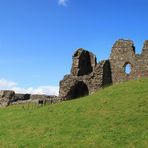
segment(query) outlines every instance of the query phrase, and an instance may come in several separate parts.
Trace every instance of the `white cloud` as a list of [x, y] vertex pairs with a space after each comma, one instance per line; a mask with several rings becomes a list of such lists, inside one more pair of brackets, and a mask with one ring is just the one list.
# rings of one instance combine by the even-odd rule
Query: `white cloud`
[[36, 88], [30, 87], [31, 88], [27, 88], [13, 87], [12, 90], [13, 90], [17, 93], [21, 93], [36, 94], [41, 94], [50, 95], [54, 95], [58, 96], [59, 92], [59, 87], [57, 86], [40, 86]]
[[68, 0], [58, 0], [58, 4], [62, 6], [65, 6], [66, 8]]
[[29, 88], [22, 88], [17, 85], [17, 83], [3, 79], [0, 79], [0, 90], [13, 90], [17, 93], [22, 93], [26, 94], [24, 93], [33, 94], [43, 94], [50, 95], [54, 95], [58, 96], [59, 92], [59, 87], [57, 86], [40, 86], [36, 88], [31, 87]]
[[14, 82], [3, 79], [0, 79], [0, 88], [8, 88], [16, 86], [17, 84]]

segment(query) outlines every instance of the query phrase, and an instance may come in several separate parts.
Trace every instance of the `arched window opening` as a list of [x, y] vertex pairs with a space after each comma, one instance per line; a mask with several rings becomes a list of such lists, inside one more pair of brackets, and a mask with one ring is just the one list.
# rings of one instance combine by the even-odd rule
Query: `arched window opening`
[[132, 69], [131, 68], [131, 64], [130, 63], [126, 63], [124, 67], [124, 70], [125, 74], [129, 75], [130, 74]]
[[91, 59], [89, 53], [90, 52], [85, 52], [81, 54], [79, 61], [79, 68], [78, 66], [79, 70], [78, 75], [80, 76], [90, 74], [92, 71]]
[[89, 92], [87, 85], [83, 82], [81, 81], [77, 83], [76, 82], [76, 86], [75, 84], [71, 89], [68, 94], [68, 99], [73, 99], [81, 97], [86, 96], [90, 93]]

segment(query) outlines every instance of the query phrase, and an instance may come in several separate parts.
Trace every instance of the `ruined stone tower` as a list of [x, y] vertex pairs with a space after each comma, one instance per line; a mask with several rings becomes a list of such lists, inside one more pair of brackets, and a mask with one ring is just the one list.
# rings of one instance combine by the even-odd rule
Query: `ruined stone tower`
[[[136, 79], [143, 76], [148, 76], [148, 40], [146, 40], [143, 47], [142, 52], [140, 55], [135, 53], [135, 48], [133, 42], [130, 40], [125, 40], [121, 39], [117, 41], [116, 41], [112, 48], [111, 54], [109, 60], [104, 60], [97, 63], [96, 56], [92, 53], [88, 51], [81, 48], [76, 51], [73, 56], [73, 62], [71, 70], [71, 74], [64, 76], [64, 78], [60, 83], [60, 91], [59, 93], [61, 98], [66, 99], [72, 99], [76, 98], [90, 94], [94, 92], [98, 89], [110, 84], [115, 83], [126, 81], [132, 79]], [[129, 65], [131, 69], [129, 73], [125, 73], [127, 72], [125, 70], [127, 65]]]
[[[112, 75], [112, 79], [113, 83], [125, 81], [131, 79], [136, 79], [139, 77], [143, 76], [147, 76], [148, 74], [148, 41], [145, 41], [143, 49], [141, 54], [135, 54], [135, 48], [133, 42], [129, 40], [118, 40], [113, 46], [112, 51], [110, 56], [110, 60]], [[126, 74], [125, 69], [128, 64], [129, 64], [131, 68], [131, 72], [128, 74]]]
[[73, 58], [73, 62], [71, 72], [71, 74], [64, 76], [64, 78], [60, 83], [60, 97], [64, 99], [72, 99], [87, 95], [92, 93], [106, 84], [110, 84], [111, 82], [111, 77], [110, 66], [109, 61], [102, 61], [98, 63], [96, 61], [96, 56], [92, 53], [81, 48], [74, 53]]

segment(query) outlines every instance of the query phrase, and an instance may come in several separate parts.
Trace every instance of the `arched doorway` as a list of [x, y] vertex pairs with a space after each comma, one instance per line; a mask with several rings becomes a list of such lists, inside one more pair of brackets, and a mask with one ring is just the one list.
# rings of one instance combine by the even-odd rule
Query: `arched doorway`
[[89, 91], [87, 86], [84, 82], [80, 81], [78, 82], [72, 87], [71, 88], [68, 94], [68, 99], [73, 99], [81, 97], [86, 96], [89, 94]]

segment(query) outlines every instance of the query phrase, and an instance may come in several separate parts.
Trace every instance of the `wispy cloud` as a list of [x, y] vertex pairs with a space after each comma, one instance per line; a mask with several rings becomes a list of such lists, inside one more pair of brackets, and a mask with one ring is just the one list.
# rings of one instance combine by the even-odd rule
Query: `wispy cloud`
[[62, 6], [66, 6], [65, 7], [69, 4], [67, 4], [68, 0], [58, 0], [58, 4]]
[[3, 79], [0, 79], [0, 88], [8, 88], [16, 86], [17, 84], [14, 82]]
[[33, 94], [43, 94], [50, 95], [54, 95], [58, 96], [59, 92], [59, 87], [57, 86], [49, 86], [51, 85], [47, 86], [40, 86], [35, 88], [33, 87], [27, 88], [23, 88], [18, 86], [17, 83], [4, 79], [0, 79], [0, 90], [13, 90], [17, 93], [22, 93], [26, 94], [24, 93]]
[[36, 88], [31, 87], [29, 88], [12, 87], [11, 90], [13, 90], [17, 93], [21, 93], [36, 94], [41, 94], [50, 95], [54, 95], [58, 96], [59, 92], [59, 87], [57, 86], [40, 86]]

